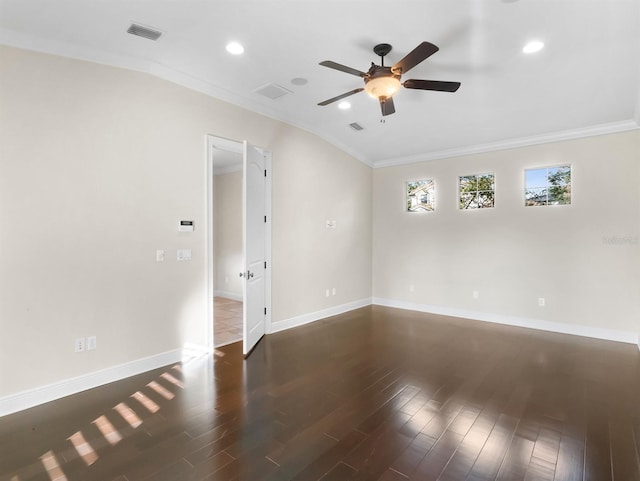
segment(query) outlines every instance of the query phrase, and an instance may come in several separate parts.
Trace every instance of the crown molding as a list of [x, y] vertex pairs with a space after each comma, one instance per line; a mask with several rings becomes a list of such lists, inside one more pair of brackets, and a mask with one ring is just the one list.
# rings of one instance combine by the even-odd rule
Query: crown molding
[[369, 167], [373, 167], [373, 162], [365, 157], [358, 151], [331, 136], [319, 132], [302, 119], [269, 107], [260, 101], [234, 93], [204, 80], [169, 67], [160, 63], [137, 57], [117, 54], [60, 41], [47, 40], [31, 35], [0, 27], [0, 44], [16, 48], [78, 60], [145, 73], [217, 99], [271, 119], [276, 120], [296, 128], [309, 132], [336, 147]]
[[136, 57], [121, 55], [76, 45], [66, 42], [46, 40], [32, 35], [27, 35], [10, 29], [0, 28], [0, 44], [8, 46], [131, 70], [148, 74], [228, 103], [251, 112], [286, 124], [308, 132], [324, 140], [367, 166], [374, 168], [381, 168], [516, 148], [634, 130], [640, 128], [640, 87], [638, 93], [633, 119], [605, 124], [501, 141], [497, 142], [431, 152], [377, 161], [367, 158], [359, 151], [331, 136], [318, 131], [304, 120], [269, 107], [254, 99], [234, 93], [201, 79], [159, 63]]
[[489, 152], [563, 141], [634, 130], [640, 128], [640, 121], [633, 120], [624, 121], [550, 133], [539, 135], [506, 140], [492, 143], [475, 145], [456, 149], [451, 149], [421, 154], [374, 162], [374, 168], [379, 168], [409, 164], [441, 159], [457, 157]]

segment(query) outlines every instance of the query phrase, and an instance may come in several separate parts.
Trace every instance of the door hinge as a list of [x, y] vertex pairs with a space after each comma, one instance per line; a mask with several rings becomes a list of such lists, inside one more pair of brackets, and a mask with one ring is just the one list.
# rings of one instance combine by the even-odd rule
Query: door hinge
[[267, 177], [267, 171], [265, 168], [264, 172], [264, 176]]
[[267, 221], [267, 217], [265, 214], [264, 219], [265, 224]]
[[267, 309], [265, 306], [264, 311], [265, 316], [267, 313]]
[[264, 265], [265, 270], [267, 267], [267, 263], [265, 260]]

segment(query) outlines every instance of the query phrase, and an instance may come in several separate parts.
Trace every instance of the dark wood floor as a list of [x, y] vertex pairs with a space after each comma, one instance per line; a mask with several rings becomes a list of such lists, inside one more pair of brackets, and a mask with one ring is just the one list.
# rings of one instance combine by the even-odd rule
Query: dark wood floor
[[374, 306], [266, 337], [246, 362], [237, 343], [217, 350], [216, 355], [145, 374], [0, 419], [0, 481], [53, 480], [83, 481], [310, 480], [404, 480], [478, 481], [483, 480], [640, 481], [640, 354], [636, 346], [449, 318]]

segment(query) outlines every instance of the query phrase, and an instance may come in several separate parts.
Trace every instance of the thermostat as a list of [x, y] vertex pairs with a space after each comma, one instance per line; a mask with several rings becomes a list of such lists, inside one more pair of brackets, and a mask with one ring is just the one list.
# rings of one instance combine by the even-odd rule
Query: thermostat
[[179, 226], [178, 230], [181, 232], [193, 232], [194, 230], [194, 222], [189, 220], [182, 220], [180, 221], [179, 222]]

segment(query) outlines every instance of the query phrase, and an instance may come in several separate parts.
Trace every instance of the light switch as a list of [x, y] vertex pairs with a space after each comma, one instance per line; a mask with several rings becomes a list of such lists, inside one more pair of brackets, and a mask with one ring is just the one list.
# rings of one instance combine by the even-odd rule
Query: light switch
[[177, 252], [177, 260], [180, 261], [190, 261], [192, 258], [192, 253], [191, 249], [178, 249]]

